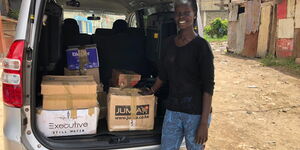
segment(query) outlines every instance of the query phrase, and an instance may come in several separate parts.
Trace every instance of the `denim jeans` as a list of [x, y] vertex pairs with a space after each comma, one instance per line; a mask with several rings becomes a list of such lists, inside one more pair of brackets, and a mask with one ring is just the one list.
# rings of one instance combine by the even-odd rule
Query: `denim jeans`
[[[200, 144], [195, 143], [195, 138], [197, 129], [199, 125], [201, 117], [201, 115], [196, 115], [166, 110], [166, 113], [164, 119], [162, 133], [161, 146], [161, 150], [178, 150], [180, 147], [184, 136], [185, 138], [186, 146], [188, 150], [203, 150], [205, 146]], [[211, 118], [211, 114], [209, 117], [208, 124], [210, 124]]]

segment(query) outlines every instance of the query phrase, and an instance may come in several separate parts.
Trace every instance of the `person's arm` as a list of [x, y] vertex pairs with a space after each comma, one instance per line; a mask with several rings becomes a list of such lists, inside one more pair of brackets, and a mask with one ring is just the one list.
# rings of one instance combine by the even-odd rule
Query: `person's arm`
[[168, 80], [168, 74], [165, 65], [164, 60], [167, 54], [166, 53], [166, 52], [168, 48], [168, 41], [173, 38], [172, 37], [168, 37], [163, 43], [161, 54], [158, 65], [158, 76], [156, 78], [154, 85], [150, 88], [143, 88], [140, 94], [145, 95], [150, 95], [156, 93], [163, 84], [164, 82]]
[[212, 95], [208, 93], [204, 92], [203, 95], [203, 102], [202, 107], [203, 105], [201, 119], [197, 131], [196, 135], [196, 139], [195, 139], [197, 144], [205, 144], [205, 143], [208, 139], [208, 125], [209, 115], [211, 111]]
[[204, 144], [207, 141], [208, 137], [208, 122], [212, 107], [211, 106], [212, 102], [212, 98], [214, 86], [214, 71], [213, 56], [212, 52], [208, 43], [205, 44], [207, 45], [203, 45], [203, 48], [204, 52], [200, 62], [201, 72], [201, 78], [203, 85], [202, 109], [201, 120], [200, 120], [196, 135], [196, 143], [200, 144]]
[[140, 92], [138, 92], [142, 95], [151, 95], [156, 93], [162, 85], [163, 83], [163, 81], [158, 77], [157, 77], [154, 84], [151, 88], [142, 88]]
[[150, 89], [153, 93], [157, 92], [160, 87], [162, 86], [163, 82], [159, 77], [157, 77], [155, 83], [154, 84]]

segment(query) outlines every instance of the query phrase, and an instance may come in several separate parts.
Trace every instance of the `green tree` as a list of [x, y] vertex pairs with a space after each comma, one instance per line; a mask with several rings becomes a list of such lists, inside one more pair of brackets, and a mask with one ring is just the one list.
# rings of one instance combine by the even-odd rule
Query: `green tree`
[[213, 38], [215, 37], [220, 38], [225, 37], [223, 36], [227, 35], [228, 31], [228, 20], [226, 19], [222, 20], [221, 18], [215, 18], [211, 23], [204, 28], [204, 32], [208, 35]]

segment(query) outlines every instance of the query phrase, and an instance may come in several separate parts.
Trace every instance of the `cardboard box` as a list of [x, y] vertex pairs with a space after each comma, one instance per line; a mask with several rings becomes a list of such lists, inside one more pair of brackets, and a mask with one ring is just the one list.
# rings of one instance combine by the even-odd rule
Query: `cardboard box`
[[89, 46], [91, 47], [86, 46], [86, 47], [75, 48], [71, 48], [66, 50], [67, 60], [68, 69], [73, 70], [84, 69], [99, 68], [99, 63], [98, 54], [96, 46]]
[[122, 87], [122, 88], [126, 87], [126, 88], [130, 87], [134, 87], [141, 79], [141, 75], [135, 73], [131, 71], [122, 70], [118, 70], [114, 69], [112, 71], [112, 86], [115, 87]]
[[[138, 94], [139, 89], [132, 89], [134, 88], [126, 89], [114, 88], [110, 88], [109, 91], [107, 103], [108, 109], [108, 113], [107, 117], [108, 127], [109, 131], [117, 131], [140, 130], [153, 130], [154, 126], [155, 105], [156, 99], [154, 95], [147, 95], [145, 96]], [[134, 109], [136, 111], [130, 111]]]
[[38, 109], [37, 112], [37, 126], [40, 131], [46, 136], [48, 137], [61, 136], [82, 135], [89, 134], [95, 134], [97, 130], [97, 126], [99, 113], [99, 108], [97, 107], [91, 107], [93, 108], [84, 109], [80, 109], [75, 113], [78, 114], [74, 117], [71, 116], [71, 110], [48, 110]]
[[98, 105], [97, 98], [97, 85], [92, 76], [44, 76], [41, 86], [41, 92], [43, 96], [43, 109], [50, 110], [75, 109], [86, 108], [94, 107]]
[[100, 81], [100, 77], [99, 68], [95, 68], [82, 70], [71, 70], [67, 68], [64, 68], [64, 75], [69, 76], [82, 75], [89, 76], [93, 76], [94, 78], [94, 79], [99, 86], [100, 87], [97, 87], [101, 89], [98, 89], [98, 93], [99, 92], [103, 91], [103, 86]]

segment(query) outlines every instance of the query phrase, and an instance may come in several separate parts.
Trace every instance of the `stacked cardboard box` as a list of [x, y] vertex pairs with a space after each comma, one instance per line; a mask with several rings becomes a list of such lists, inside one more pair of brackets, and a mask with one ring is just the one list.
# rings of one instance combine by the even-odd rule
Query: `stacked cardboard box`
[[153, 130], [154, 126], [154, 117], [155, 113], [156, 99], [154, 95], [147, 95], [145, 96], [138, 93], [139, 89], [129, 88], [110, 88], [109, 90], [107, 103], [108, 107], [108, 113], [107, 117], [108, 127], [109, 131], [117, 131], [140, 130]]
[[141, 79], [141, 75], [138, 74], [132, 71], [122, 70], [113, 69], [112, 72], [112, 85], [110, 86], [115, 87], [127, 88], [134, 87]]
[[76, 47], [68, 49], [67, 48], [66, 54], [67, 52], [67, 61], [68, 69], [72, 70], [87, 69], [98, 68], [99, 66], [98, 54], [97, 50], [96, 45], [85, 45], [87, 46], [80, 47]]
[[38, 109], [37, 118], [37, 124], [40, 131], [48, 137], [55, 136], [82, 135], [80, 134], [92, 134], [96, 133], [98, 116], [99, 116], [99, 109], [97, 99], [97, 85], [92, 76], [44, 76], [41, 86], [41, 92], [43, 96], [43, 107]]
[[95, 45], [85, 45], [87, 46], [76, 48], [78, 47], [68, 49], [66, 52], [67, 54], [67, 68], [64, 69], [64, 74], [67, 75], [92, 75], [99, 86], [101, 88], [97, 90], [100, 92], [102, 91], [102, 85], [100, 81], [99, 66], [98, 54], [97, 49]]
[[67, 62], [68, 66], [64, 69], [64, 73], [66, 76], [83, 75], [93, 76], [95, 80], [98, 85], [97, 89], [98, 101], [100, 105], [100, 111], [101, 111], [99, 119], [105, 118], [106, 110], [107, 110], [106, 105], [106, 97], [103, 96], [106, 94], [103, 90], [103, 85], [100, 81], [99, 63], [97, 50], [96, 45], [87, 45], [82, 47], [77, 47], [71, 48], [67, 50]]

